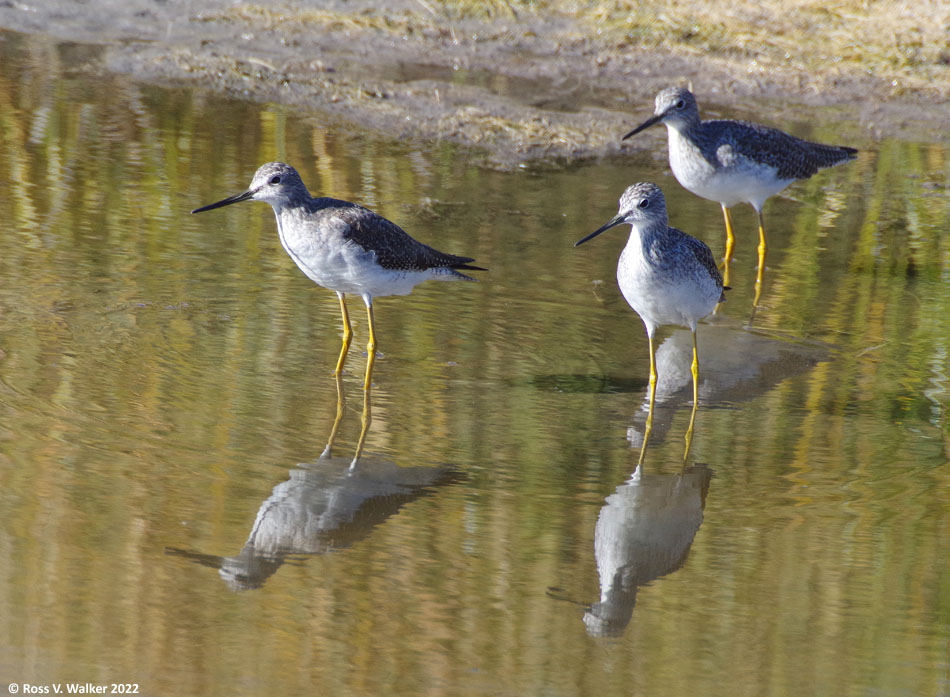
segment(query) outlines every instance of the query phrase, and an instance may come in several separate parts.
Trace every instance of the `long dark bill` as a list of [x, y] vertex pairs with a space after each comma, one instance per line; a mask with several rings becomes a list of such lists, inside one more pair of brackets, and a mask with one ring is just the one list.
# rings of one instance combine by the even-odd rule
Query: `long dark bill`
[[626, 217], [622, 214], [618, 214], [617, 216], [601, 227], [592, 233], [575, 243], [575, 247], [579, 246], [583, 244], [611, 228], [624, 223]]
[[662, 115], [655, 115], [647, 120], [625, 135], [621, 140], [625, 140], [633, 136], [651, 126], [661, 120]]
[[255, 192], [251, 191], [247, 191], [245, 192], [199, 208], [192, 210], [191, 213], [194, 214], [222, 207], [228, 205], [244, 201], [252, 198]]

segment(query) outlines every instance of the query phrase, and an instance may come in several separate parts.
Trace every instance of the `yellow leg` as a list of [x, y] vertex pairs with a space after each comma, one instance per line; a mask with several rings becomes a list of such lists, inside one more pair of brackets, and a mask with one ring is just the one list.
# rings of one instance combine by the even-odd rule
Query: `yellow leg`
[[366, 371], [364, 382], [364, 391], [369, 391], [371, 383], [371, 376], [376, 354], [376, 340], [373, 311], [371, 303], [367, 303], [367, 310], [369, 326], [369, 340], [367, 346], [368, 353]]
[[724, 259], [725, 267], [728, 268], [728, 264], [732, 258], [735, 244], [735, 240], [729, 210], [725, 204], [721, 204], [725, 222], [727, 238], [726, 239], [726, 246]]
[[325, 449], [320, 457], [325, 458], [332, 456], [332, 451], [339, 428], [343, 418], [345, 402], [343, 394], [342, 381], [341, 375], [338, 372], [335, 376], [337, 391], [337, 411]]
[[[725, 254], [722, 264], [723, 286], [730, 286], [730, 264], [733, 254], [735, 244], [735, 240], [729, 210], [724, 204], [721, 203], [725, 222], [727, 235]], [[721, 303], [718, 303], [713, 312], [718, 312]]]
[[648, 442], [652, 429], [657, 377], [655, 354], [654, 344], [652, 335], [648, 333], [649, 348], [650, 354], [650, 389], [648, 415], [644, 431], [644, 435], [638, 462], [638, 465], [643, 463]]
[[693, 360], [691, 366], [691, 370], [693, 382], [693, 403], [689, 425], [685, 436], [686, 444], [686, 448], [684, 454], [684, 463], [687, 458], [690, 451], [693, 434], [694, 423], [698, 405], [698, 367], [699, 369], [697, 342], [697, 336], [695, 328], [692, 333], [693, 343]]
[[343, 344], [334, 373], [335, 376], [339, 377], [342, 371], [352, 338], [352, 331], [348, 315], [348, 311], [345, 301], [345, 297], [343, 293], [338, 293], [343, 321]]
[[758, 306], [761, 293], [761, 289], [764, 272], [766, 249], [766, 242], [764, 226], [764, 218], [761, 211], [757, 211], [758, 215], [759, 225], [758, 265], [755, 287], [755, 293], [753, 303], [754, 308]]

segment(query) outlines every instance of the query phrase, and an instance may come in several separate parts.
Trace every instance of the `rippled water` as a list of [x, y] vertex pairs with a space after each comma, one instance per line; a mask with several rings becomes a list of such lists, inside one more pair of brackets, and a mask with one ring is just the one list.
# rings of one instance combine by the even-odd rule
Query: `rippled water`
[[[145, 695], [950, 695], [950, 470], [947, 451], [950, 320], [950, 155], [944, 143], [862, 142], [859, 161], [828, 171], [769, 202], [770, 248], [762, 304], [750, 326], [756, 257], [753, 212], [735, 208], [738, 242], [728, 303], [700, 332], [702, 390], [693, 448], [684, 467], [681, 454], [690, 405], [688, 331], [667, 329], [659, 334], [659, 409], [643, 470], [635, 466], [643, 427], [648, 359], [644, 327], [618, 294], [613, 273], [626, 232], [620, 228], [579, 249], [571, 244], [613, 216], [620, 192], [635, 180], [656, 180], [666, 191], [673, 223], [723, 251], [720, 207], [685, 193], [667, 173], [662, 131], [641, 136], [657, 150], [607, 162], [495, 173], [451, 145], [384, 142], [316, 119], [196, 92], [140, 86], [126, 79], [72, 71], [78, 47], [0, 34], [0, 610], [0, 681], [34, 685], [136, 683]], [[368, 204], [438, 249], [472, 256], [489, 269], [479, 284], [430, 284], [375, 304], [380, 345], [366, 455], [354, 475], [345, 473], [358, 434], [366, 325], [359, 302], [352, 307], [356, 338], [342, 387], [347, 401], [334, 458], [320, 459], [336, 413], [335, 363], [341, 335], [336, 296], [309, 283], [280, 248], [270, 207], [248, 203], [193, 217], [190, 209], [244, 190], [258, 164], [277, 158], [295, 164], [312, 190]], [[817, 116], [807, 137], [835, 141], [835, 124]]]

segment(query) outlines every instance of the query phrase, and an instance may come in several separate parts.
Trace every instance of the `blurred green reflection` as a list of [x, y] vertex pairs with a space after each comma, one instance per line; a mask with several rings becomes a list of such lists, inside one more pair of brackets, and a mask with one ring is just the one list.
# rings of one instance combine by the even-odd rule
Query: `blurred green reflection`
[[[138, 682], [147, 695], [390, 694], [801, 695], [944, 694], [950, 681], [950, 471], [947, 464], [948, 344], [950, 337], [950, 156], [944, 143], [862, 142], [860, 159], [793, 188], [767, 205], [772, 226], [762, 305], [748, 330], [756, 259], [752, 211], [735, 210], [737, 244], [729, 303], [698, 335], [706, 366], [690, 466], [703, 474], [701, 526], [694, 501], [687, 518], [691, 544], [682, 564], [635, 588], [637, 605], [618, 631], [589, 633], [584, 617], [602, 591], [595, 545], [601, 511], [632, 476], [648, 370], [642, 325], [620, 298], [613, 276], [622, 237], [582, 255], [571, 244], [613, 212], [620, 191], [635, 180], [656, 180], [666, 191], [672, 223], [722, 251], [720, 208], [683, 192], [666, 172], [664, 152], [607, 162], [505, 173], [480, 170], [466, 154], [444, 144], [383, 143], [307, 117], [196, 92], [142, 86], [123, 78], [72, 72], [76, 48], [5, 33], [0, 41], [0, 542], [5, 563], [0, 566], [0, 677], [16, 682]], [[299, 471], [315, 470], [336, 413], [335, 365], [340, 331], [336, 296], [311, 284], [282, 252], [266, 206], [202, 219], [187, 212], [223, 192], [241, 190], [259, 164], [277, 158], [293, 163], [314, 191], [367, 204], [436, 248], [463, 250], [492, 270], [476, 288], [429, 283], [403, 299], [382, 299], [368, 458], [454, 477], [434, 480], [328, 554], [302, 549], [255, 590], [235, 594], [208, 568], [165, 549], [223, 558], [242, 550], [263, 504]], [[684, 431], [690, 408], [676, 384], [677, 331], [667, 329], [669, 387], [657, 417], [673, 435]], [[683, 443], [657, 433], [643, 473], [675, 487]], [[348, 407], [336, 443], [342, 455], [359, 434], [359, 407]], [[803, 137], [832, 140], [834, 125], [817, 116]], [[361, 374], [344, 375], [348, 404], [359, 404]], [[365, 325], [354, 312], [354, 347], [365, 345]]]

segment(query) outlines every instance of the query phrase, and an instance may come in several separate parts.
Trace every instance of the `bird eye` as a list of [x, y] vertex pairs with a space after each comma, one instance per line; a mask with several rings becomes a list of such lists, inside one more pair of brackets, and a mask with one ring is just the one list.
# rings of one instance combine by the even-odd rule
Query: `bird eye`
[[280, 175], [275, 175], [270, 179], [269, 184], [274, 185], [278, 185], [281, 181], [281, 179]]
[[676, 102], [675, 107], [677, 109], [683, 109], [685, 106], [685, 102], [682, 98]]
[[649, 205], [649, 199], [643, 199], [639, 202], [638, 207], [642, 209], [646, 209]]

